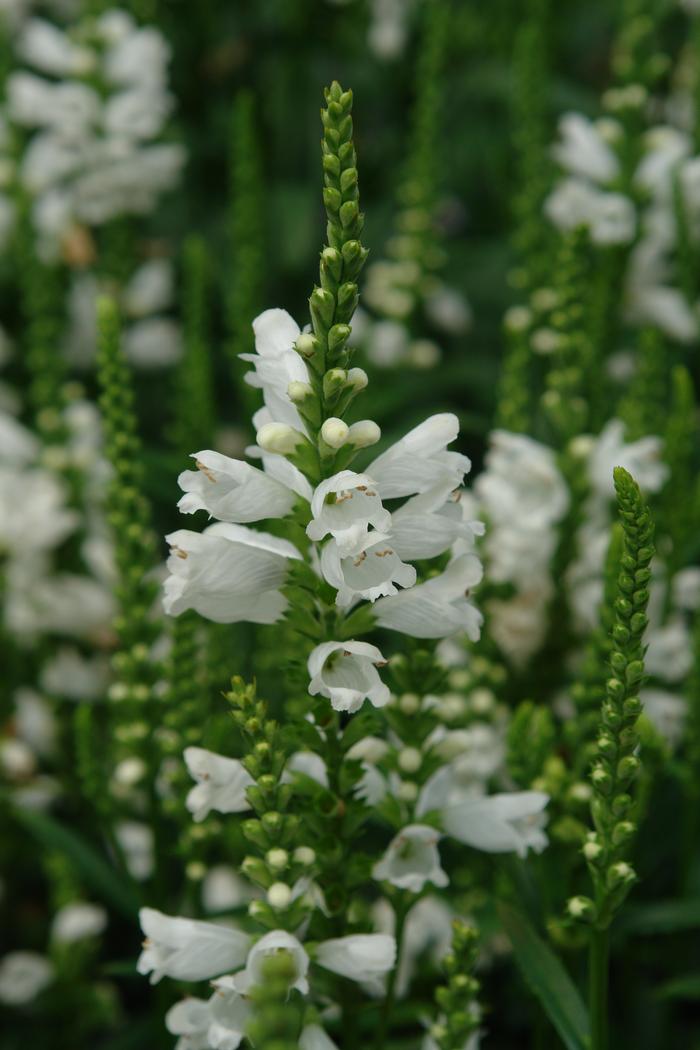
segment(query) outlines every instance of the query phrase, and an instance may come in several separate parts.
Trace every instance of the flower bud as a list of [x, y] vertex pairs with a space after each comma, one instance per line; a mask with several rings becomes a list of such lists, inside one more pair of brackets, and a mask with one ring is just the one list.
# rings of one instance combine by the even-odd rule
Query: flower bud
[[421, 766], [422, 762], [422, 754], [417, 748], [411, 747], [406, 747], [399, 752], [398, 759], [399, 768], [404, 772], [409, 773], [416, 773]]
[[347, 371], [347, 383], [352, 386], [356, 392], [358, 392], [366, 388], [368, 384], [368, 377], [366, 372], [362, 368], [354, 367]]
[[632, 867], [627, 862], [618, 862], [609, 869], [607, 881], [609, 887], [613, 889], [623, 885], [628, 885], [635, 881], [636, 876]]
[[313, 390], [310, 384], [299, 381], [293, 381], [289, 383], [287, 392], [290, 399], [294, 404], [300, 404], [309, 397], [313, 395]]
[[318, 347], [318, 341], [313, 334], [307, 332], [300, 334], [295, 345], [295, 349], [303, 358], [309, 358], [314, 355]]
[[399, 706], [402, 713], [410, 715], [416, 713], [420, 707], [420, 699], [417, 694], [411, 693], [407, 693], [402, 695], [399, 701]]
[[258, 431], [256, 437], [257, 443], [264, 451], [283, 455], [287, 455], [294, 452], [296, 448], [303, 440], [303, 435], [294, 428], [286, 424], [271, 422], [263, 425]]
[[603, 848], [600, 843], [593, 839], [588, 841], [584, 844], [582, 852], [586, 860], [592, 863], [599, 859], [603, 851]]
[[289, 856], [286, 850], [279, 848], [273, 848], [267, 852], [265, 859], [269, 867], [276, 871], [281, 871], [285, 869], [289, 862]]
[[323, 378], [323, 392], [324, 396], [327, 400], [337, 395], [347, 383], [347, 374], [345, 370], [340, 368], [333, 368], [326, 372]]
[[292, 898], [292, 892], [290, 887], [286, 884], [281, 882], [271, 884], [267, 892], [267, 900], [271, 907], [277, 910], [285, 910], [289, 905]]
[[595, 914], [595, 906], [593, 902], [590, 898], [583, 896], [577, 896], [570, 899], [567, 904], [567, 911], [572, 918], [584, 921], [593, 921]]
[[293, 854], [293, 858], [295, 862], [309, 868], [316, 861], [316, 853], [312, 848], [305, 846], [301, 846], [296, 848]]
[[342, 447], [348, 439], [349, 433], [349, 428], [342, 420], [336, 417], [331, 417], [326, 419], [321, 428], [321, 437], [327, 446], [333, 449], [338, 449]]
[[381, 431], [378, 425], [372, 420], [363, 420], [350, 425], [348, 437], [348, 442], [358, 449], [370, 446], [377, 443], [381, 437]]

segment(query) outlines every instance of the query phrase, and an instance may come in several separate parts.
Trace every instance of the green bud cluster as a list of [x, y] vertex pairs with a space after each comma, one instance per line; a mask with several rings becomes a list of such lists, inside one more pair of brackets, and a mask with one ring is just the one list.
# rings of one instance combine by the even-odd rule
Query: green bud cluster
[[547, 760], [553, 752], [556, 740], [556, 731], [553, 717], [548, 707], [527, 700], [520, 703], [514, 712], [508, 728], [507, 737], [507, 764], [509, 772], [517, 784], [524, 788], [529, 788], [542, 773]]
[[583, 229], [576, 229], [562, 239], [557, 268], [557, 303], [550, 316], [550, 327], [557, 337], [546, 378], [541, 404], [558, 442], [564, 445], [569, 438], [586, 430], [588, 408], [583, 392], [583, 364], [588, 352], [586, 321], [586, 292], [590, 270], [588, 233]]
[[628, 441], [634, 441], [650, 434], [659, 434], [663, 432], [667, 418], [673, 418], [674, 413], [668, 413], [667, 364], [668, 355], [664, 335], [658, 328], [649, 327], [641, 330], [638, 336], [638, 346], [636, 355], [637, 369], [616, 411], [616, 416], [625, 423], [625, 436]]
[[644, 676], [642, 639], [647, 625], [646, 609], [649, 600], [650, 564], [654, 553], [652, 520], [637, 484], [624, 468], [616, 467], [614, 477], [619, 515], [624, 535], [610, 637], [612, 642], [605, 699], [602, 706], [595, 758], [591, 773], [593, 796], [591, 807], [594, 828], [583, 850], [593, 881], [595, 892], [595, 924], [598, 929], [606, 929], [635, 879], [635, 872], [626, 860], [635, 827], [631, 817], [633, 803], [631, 789], [641, 766], [636, 754], [639, 739], [636, 724], [641, 711], [639, 692]]
[[447, 980], [436, 990], [435, 999], [440, 1012], [439, 1018], [431, 1028], [430, 1033], [439, 1050], [463, 1050], [468, 1040], [478, 1029], [481, 1019], [481, 1011], [477, 999], [481, 984], [473, 975], [477, 957], [478, 932], [473, 928], [460, 920], [453, 920], [452, 951], [441, 961]]
[[301, 1033], [303, 1006], [298, 994], [290, 993], [290, 987], [297, 977], [295, 963], [291, 953], [281, 950], [263, 959], [262, 967], [262, 981], [251, 990], [250, 997], [253, 1007], [253, 1015], [246, 1032], [250, 1044], [261, 1050], [297, 1050]]
[[192, 235], [185, 242], [183, 253], [183, 291], [184, 351], [178, 366], [176, 381], [177, 386], [176, 409], [173, 428], [173, 438], [178, 451], [185, 455], [210, 446], [215, 425], [215, 413], [209, 326], [211, 277], [205, 242], [200, 236]]
[[247, 798], [256, 816], [243, 821], [242, 833], [255, 852], [244, 859], [241, 868], [243, 874], [267, 891], [267, 899], [252, 901], [250, 915], [267, 928], [295, 930], [308, 914], [308, 904], [302, 897], [292, 900], [292, 887], [302, 875], [308, 875], [315, 862], [315, 850], [299, 844], [303, 834], [300, 818], [289, 810], [294, 797], [292, 786], [281, 781], [288, 755], [283, 745], [279, 725], [267, 716], [267, 704], [257, 697], [255, 684], [246, 684], [240, 676], [235, 676], [226, 697], [230, 704], [233, 718], [246, 745], [243, 765], [255, 782], [247, 791]]

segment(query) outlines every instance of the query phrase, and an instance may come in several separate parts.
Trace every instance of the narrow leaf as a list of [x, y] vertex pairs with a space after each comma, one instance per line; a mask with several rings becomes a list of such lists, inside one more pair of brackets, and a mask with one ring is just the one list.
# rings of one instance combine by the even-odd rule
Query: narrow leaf
[[585, 1050], [590, 1036], [590, 1026], [586, 1008], [575, 986], [562, 964], [536, 932], [524, 916], [510, 906], [502, 903], [498, 907], [499, 916], [512, 945], [517, 964], [525, 980], [539, 1000], [545, 1012], [568, 1050]]

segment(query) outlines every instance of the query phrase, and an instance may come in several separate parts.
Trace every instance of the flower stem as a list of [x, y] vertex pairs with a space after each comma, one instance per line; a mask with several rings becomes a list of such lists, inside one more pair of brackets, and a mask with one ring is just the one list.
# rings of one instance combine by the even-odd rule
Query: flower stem
[[608, 1050], [608, 989], [609, 967], [609, 929], [594, 929], [591, 933], [589, 963], [589, 1006], [591, 1026], [591, 1050]]

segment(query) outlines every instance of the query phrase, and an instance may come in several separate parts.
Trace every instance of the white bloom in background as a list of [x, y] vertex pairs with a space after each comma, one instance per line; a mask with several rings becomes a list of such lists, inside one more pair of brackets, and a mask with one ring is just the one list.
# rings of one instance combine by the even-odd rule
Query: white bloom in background
[[634, 204], [630, 199], [619, 193], [606, 192], [580, 178], [568, 177], [559, 181], [546, 199], [544, 206], [545, 214], [556, 227], [563, 230], [572, 230], [583, 225], [588, 226], [592, 242], [602, 245], [627, 244], [633, 240], [636, 232], [637, 220]]
[[562, 116], [559, 122], [560, 139], [552, 150], [553, 157], [561, 167], [572, 174], [578, 175], [597, 183], [606, 183], [615, 178], [619, 170], [619, 162], [616, 155], [601, 133], [600, 128], [583, 115], [572, 112]]
[[172, 305], [174, 298], [174, 273], [172, 263], [167, 258], [151, 259], [142, 264], [131, 276], [122, 293], [122, 306], [130, 318], [138, 318], [162, 311]]
[[384, 533], [368, 532], [352, 554], [343, 557], [335, 540], [330, 540], [321, 550], [321, 570], [326, 581], [338, 590], [336, 604], [341, 607], [350, 606], [358, 597], [374, 602], [378, 597], [397, 595], [397, 585], [408, 589], [416, 583], [416, 571], [414, 567], [403, 562], [392, 548]]
[[234, 868], [223, 864], [210, 867], [202, 881], [202, 902], [204, 910], [209, 913], [214, 913], [232, 910], [248, 903], [255, 894], [250, 884], [239, 875]]
[[613, 469], [617, 466], [622, 466], [631, 473], [644, 492], [655, 493], [662, 488], [669, 474], [669, 467], [661, 460], [662, 442], [659, 437], [647, 436], [626, 445], [624, 439], [624, 423], [616, 418], [607, 423], [595, 442], [589, 461], [588, 471], [591, 485], [596, 495], [602, 498], [612, 498], [614, 494]]
[[81, 901], [74, 901], [61, 908], [55, 915], [52, 923], [51, 932], [52, 939], [57, 943], [68, 944], [87, 938], [93, 938], [98, 936], [105, 930], [108, 920], [108, 915], [104, 908], [93, 903]]
[[242, 359], [253, 363], [254, 371], [246, 374], [246, 381], [252, 386], [261, 389], [265, 405], [272, 421], [287, 424], [301, 431], [305, 430], [300, 415], [288, 395], [289, 383], [300, 382], [308, 384], [309, 378], [306, 365], [300, 355], [294, 350], [294, 346], [301, 333], [299, 327], [287, 312], [281, 309], [268, 309], [253, 320], [256, 354], [241, 354]]
[[377, 670], [377, 666], [384, 666], [386, 662], [378, 648], [366, 642], [350, 640], [343, 642], [330, 641], [318, 645], [308, 657], [308, 670], [310, 678], [309, 694], [329, 697], [334, 710], [356, 712], [368, 698], [374, 707], [382, 707], [388, 702], [390, 695], [388, 687], [382, 682]]
[[546, 819], [543, 811], [549, 800], [549, 796], [540, 791], [523, 791], [485, 796], [464, 797], [462, 801], [449, 800], [441, 815], [446, 832], [460, 842], [488, 852], [515, 852], [523, 858], [529, 848], [539, 853], [546, 847], [548, 840], [543, 828]]
[[372, 877], [380, 881], [385, 880], [397, 887], [419, 894], [428, 881], [439, 887], [447, 886], [449, 880], [441, 865], [437, 845], [440, 839], [440, 833], [433, 828], [426, 825], [415, 824], [403, 828], [390, 843], [382, 859], [373, 866]]
[[34, 1000], [51, 982], [54, 976], [54, 967], [47, 958], [37, 953], [29, 951], [15, 951], [7, 954], [0, 961], [0, 1003], [10, 1006], [22, 1006]]
[[457, 438], [459, 431], [458, 417], [448, 412], [430, 417], [412, 430], [373, 461], [367, 468], [367, 473], [375, 482], [382, 500], [403, 497], [425, 492], [440, 483], [448, 482], [454, 490], [461, 486], [464, 476], [472, 466], [467, 457], [459, 453], [447, 451], [447, 446]]
[[507, 524], [512, 528], [518, 528], [521, 523], [531, 527], [543, 529], [548, 525], [560, 521], [569, 507], [569, 493], [565, 482], [557, 466], [555, 453], [548, 447], [524, 435], [497, 430], [490, 435], [490, 447], [485, 459], [486, 469], [474, 483], [475, 493], [492, 523]]
[[290, 986], [307, 995], [309, 987], [307, 977], [309, 965], [309, 957], [300, 941], [291, 934], [281, 930], [274, 930], [264, 936], [251, 947], [245, 962], [245, 969], [231, 977], [231, 986], [240, 994], [247, 994], [251, 988], [262, 981], [264, 960], [268, 957], [284, 950], [290, 954], [295, 964], [295, 978]]
[[145, 936], [144, 947], [137, 964], [139, 974], [150, 974], [150, 983], [155, 984], [164, 976], [183, 981], [198, 981], [215, 977], [242, 964], [246, 959], [251, 939], [248, 935], [231, 927], [166, 915], [151, 908], [142, 908], [139, 913], [140, 923]]
[[314, 960], [317, 964], [332, 972], [367, 985], [370, 988], [381, 990], [381, 978], [392, 969], [395, 963], [397, 951], [394, 937], [383, 934], [360, 934], [347, 936], [322, 942], [316, 949]]
[[4, 411], [0, 411], [0, 462], [14, 468], [30, 464], [38, 455], [40, 446], [37, 438], [11, 415]]
[[153, 871], [155, 858], [154, 853], [154, 838], [152, 829], [148, 825], [135, 821], [122, 821], [115, 826], [115, 833], [117, 841], [124, 854], [126, 865], [130, 875], [137, 881], [143, 881], [149, 878]]
[[40, 681], [41, 687], [46, 693], [52, 696], [66, 697], [72, 700], [94, 700], [106, 694], [109, 680], [109, 664], [107, 659], [99, 654], [92, 657], [85, 657], [74, 648], [61, 647], [44, 665], [41, 671]]
[[300, 1036], [299, 1043], [299, 1050], [338, 1050], [337, 1046], [319, 1025], [313, 1024], [305, 1026]]
[[186, 805], [196, 823], [201, 821], [213, 810], [222, 813], [233, 813], [244, 812], [250, 808], [246, 795], [247, 788], [255, 783], [239, 760], [225, 757], [199, 747], [187, 747], [183, 753], [189, 773], [198, 782], [187, 794]]
[[57, 722], [51, 707], [44, 698], [31, 689], [25, 687], [17, 690], [14, 696], [14, 721], [17, 734], [36, 754], [50, 756], [55, 750], [57, 734]]
[[288, 560], [302, 558], [296, 548], [287, 541], [234, 524], [218, 523], [199, 533], [180, 529], [165, 538], [172, 549], [167, 564], [170, 575], [164, 583], [164, 608], [169, 615], [178, 615], [191, 607], [214, 622], [231, 623], [246, 620], [257, 623], [274, 623], [284, 613], [287, 603], [280, 590], [285, 580]]
[[391, 525], [391, 515], [384, 509], [373, 480], [367, 475], [345, 470], [318, 484], [314, 492], [311, 503], [312, 519], [305, 531], [311, 540], [320, 541], [330, 534], [336, 542], [338, 551], [341, 557], [355, 553], [366, 536], [369, 525], [380, 532], [387, 532]]
[[700, 567], [692, 566], [679, 571], [675, 574], [671, 583], [673, 604], [678, 609], [689, 611], [694, 611], [700, 608]]
[[180, 358], [182, 351], [182, 338], [180, 328], [174, 320], [164, 317], [150, 317], [128, 326], [123, 333], [122, 344], [125, 355], [136, 367], [153, 368], [164, 367], [173, 363]]
[[483, 574], [483, 567], [476, 555], [464, 554], [452, 561], [442, 574], [415, 586], [403, 593], [381, 599], [375, 602], [373, 613], [379, 626], [411, 635], [417, 638], [441, 638], [460, 631], [465, 632], [472, 641], [479, 639], [483, 616], [467, 598], [471, 589], [481, 581]]
[[[549, 558], [542, 558], [542, 578], [528, 581], [518, 593], [509, 599], [492, 599], [485, 604], [489, 620], [489, 634], [509, 661], [517, 667], [523, 667], [537, 651], [545, 640], [548, 626], [548, 612], [554, 592], [554, 587], [548, 570]], [[572, 600], [579, 613], [581, 602], [585, 601], [590, 607], [590, 615], [596, 622], [601, 596], [601, 586], [598, 578], [589, 592], [579, 591]], [[554, 554], [554, 543], [547, 553]], [[545, 551], [542, 546], [537, 553], [544, 555]]]
[[640, 692], [644, 713], [655, 728], [673, 750], [682, 740], [688, 712], [688, 705], [686, 700], [682, 697], [664, 690], [653, 688], [644, 688]]
[[184, 494], [178, 503], [178, 509], [183, 513], [193, 513], [199, 510], [206, 510], [210, 516], [224, 522], [237, 523], [247, 523], [269, 518], [284, 517], [290, 512], [296, 499], [296, 493], [265, 472], [241, 460], [232, 459], [214, 451], [207, 450], [192, 454], [198, 468], [194, 471], [183, 471], [178, 478], [178, 483]]
[[0, 521], [0, 553], [29, 555], [32, 551], [44, 550], [56, 547], [75, 529], [78, 523], [77, 513], [66, 506], [67, 497], [64, 486], [55, 475], [39, 468], [18, 468], [3, 466], [0, 470], [0, 505], [4, 509]]
[[436, 326], [451, 335], [459, 335], [465, 332], [470, 326], [472, 319], [472, 313], [468, 302], [460, 292], [443, 284], [440, 284], [431, 290], [424, 300], [424, 307], [427, 316]]
[[693, 652], [691, 635], [685, 620], [680, 616], [675, 616], [663, 626], [650, 629], [647, 635], [648, 648], [645, 657], [645, 670], [649, 675], [671, 683], [681, 682], [693, 667]]
[[211, 1012], [209, 1002], [195, 997], [186, 997], [170, 1008], [165, 1017], [165, 1024], [168, 1032], [179, 1037], [175, 1045], [175, 1050], [209, 1050], [211, 1045], [208, 1038], [208, 1033], [211, 1022]]

